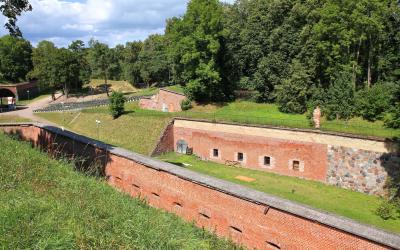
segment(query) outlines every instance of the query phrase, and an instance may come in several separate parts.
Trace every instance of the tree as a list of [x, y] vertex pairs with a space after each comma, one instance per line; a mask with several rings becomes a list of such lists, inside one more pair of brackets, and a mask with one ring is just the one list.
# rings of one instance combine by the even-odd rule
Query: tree
[[174, 20], [172, 27], [169, 27], [169, 38], [172, 44], [175, 48], [174, 61], [178, 62], [181, 66], [177, 67], [177, 71], [180, 76], [179, 78], [186, 83], [185, 92], [189, 98], [199, 101], [221, 101], [225, 100], [231, 96], [232, 89], [228, 86], [229, 84], [222, 73], [222, 63], [219, 59], [223, 50], [223, 27], [222, 18], [223, 12], [222, 7], [217, 0], [191, 0], [188, 5], [187, 11], [183, 18]]
[[68, 48], [71, 52], [73, 52], [78, 61], [79, 65], [79, 81], [72, 87], [77, 90], [81, 89], [82, 86], [90, 82], [91, 72], [90, 66], [87, 60], [87, 49], [84, 42], [80, 40], [76, 40], [71, 43]]
[[326, 100], [325, 105], [323, 108], [327, 117], [327, 119], [331, 120], [336, 119], [343, 119], [347, 120], [353, 117], [355, 112], [354, 101], [354, 93], [352, 85], [352, 77], [351, 73], [347, 72], [342, 72], [336, 76], [336, 78], [329, 88], [327, 92]]
[[91, 40], [89, 43], [89, 47], [90, 47], [88, 55], [88, 60], [90, 64], [92, 70], [92, 74], [96, 74], [101, 75], [104, 77], [107, 96], [109, 96], [109, 92], [108, 79], [110, 69], [110, 65], [112, 61], [112, 56], [109, 48], [108, 45], [107, 45], [96, 40]]
[[32, 55], [33, 69], [28, 75], [31, 79], [32, 78], [38, 79], [39, 86], [43, 89], [53, 89], [54, 92], [57, 88], [57, 84], [54, 80], [52, 74], [53, 74], [52, 70], [53, 66], [52, 60], [57, 50], [53, 42], [47, 41], [41, 41], [33, 51]]
[[14, 37], [7, 35], [0, 38], [0, 81], [2, 77], [4, 80], [14, 82], [25, 80], [27, 74], [32, 68], [32, 58], [31, 60], [32, 52], [32, 47], [29, 41], [25, 40], [21, 38]]
[[391, 105], [393, 102], [395, 85], [386, 83], [386, 84], [381, 83], [375, 85], [368, 89], [364, 89], [357, 92], [355, 100], [356, 100], [356, 106], [357, 114], [369, 121], [374, 121], [383, 119], [385, 113], [390, 111]]
[[287, 113], [297, 113], [301, 114], [307, 111], [307, 104], [309, 97], [309, 90], [312, 83], [311, 78], [309, 74], [302, 64], [297, 60], [293, 63], [291, 71], [292, 73], [290, 78], [284, 81], [282, 85], [278, 85], [277, 90], [277, 103], [278, 101], [280, 111]]
[[28, 0], [20, 0], [16, 1], [8, 0], [0, 0], [0, 10], [1, 12], [8, 20], [4, 26], [8, 29], [10, 34], [17, 37], [22, 37], [22, 34], [19, 28], [16, 24], [17, 20], [17, 17], [21, 15], [23, 11], [30, 11], [32, 10], [32, 6], [30, 5]]
[[64, 48], [58, 49], [52, 42], [46, 41], [41, 41], [33, 53], [33, 59], [34, 69], [29, 73], [30, 77], [37, 78], [41, 87], [56, 90], [61, 89], [68, 99], [70, 91], [73, 86], [78, 86], [82, 81], [80, 78], [81, 65], [78, 56], [73, 51]]
[[123, 69], [124, 78], [129, 82], [134, 85], [140, 83], [141, 79], [140, 73], [139, 56], [140, 51], [142, 50], [143, 44], [140, 40], [136, 42], [130, 42], [126, 43], [124, 52], [123, 61], [122, 67]]
[[110, 100], [110, 107], [109, 105], [111, 116], [115, 119], [122, 115], [125, 109], [124, 105], [125, 103], [125, 98], [121, 92], [118, 92], [114, 91], [109, 98]]
[[169, 82], [169, 75], [170, 71], [168, 62], [166, 40], [165, 36], [159, 35], [152, 35], [146, 39], [140, 52], [139, 55], [140, 76], [147, 84], [149, 87], [150, 82], [167, 83]]
[[51, 73], [52, 81], [57, 84], [55, 85], [60, 87], [67, 98], [68, 98], [72, 86], [76, 86], [80, 81], [80, 64], [78, 59], [74, 53], [67, 49], [62, 48], [55, 51], [57, 52], [53, 55], [52, 62]]

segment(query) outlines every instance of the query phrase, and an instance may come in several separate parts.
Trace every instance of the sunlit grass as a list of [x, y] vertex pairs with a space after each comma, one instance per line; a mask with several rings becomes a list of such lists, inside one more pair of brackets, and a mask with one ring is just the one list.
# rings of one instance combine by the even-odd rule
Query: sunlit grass
[[[387, 230], [400, 233], [400, 219], [394, 220], [384, 220], [374, 213], [382, 201], [381, 198], [323, 184], [319, 182], [303, 180], [298, 178], [283, 176], [266, 172], [242, 168], [235, 168], [212, 162], [202, 161], [198, 158], [194, 156], [180, 155], [174, 153], [170, 153], [157, 158], [178, 165], [186, 164], [186, 168], [232, 182], [247, 186], [260, 191], [304, 204], [329, 212], [344, 216], [363, 223], [372, 225]], [[257, 180], [253, 182], [247, 182], [236, 179], [237, 176], [245, 176]]]
[[0, 123], [4, 123], [21, 122], [29, 122], [30, 120], [26, 118], [18, 117], [20, 116], [6, 115], [1, 115], [0, 118]]
[[101, 180], [74, 171], [72, 165], [50, 159], [44, 153], [31, 148], [30, 144], [14, 141], [4, 135], [0, 135], [1, 152], [0, 159], [0, 249], [236, 249], [234, 245], [190, 224], [171, 214], [150, 207], [140, 200], [132, 198], [117, 191]]

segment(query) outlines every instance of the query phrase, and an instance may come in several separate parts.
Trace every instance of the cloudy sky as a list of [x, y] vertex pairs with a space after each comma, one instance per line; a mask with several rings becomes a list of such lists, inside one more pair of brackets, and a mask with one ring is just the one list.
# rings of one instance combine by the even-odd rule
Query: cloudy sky
[[[80, 39], [86, 42], [92, 37], [107, 43], [111, 46], [128, 41], [138, 40], [142, 40], [150, 34], [157, 33], [163, 33], [165, 26], [165, 20], [170, 17], [182, 15], [185, 11], [188, 0], [30, 0], [34, 11], [25, 13], [19, 19], [18, 24], [25, 38], [31, 41], [33, 45], [42, 40], [51, 40], [59, 46], [67, 46], [72, 40]], [[0, 27], [0, 36], [7, 33], [4, 27]], [[4, 24], [5, 18], [1, 16], [0, 21]], [[220, 0], [226, 2], [233, 2], [233, 0]]]

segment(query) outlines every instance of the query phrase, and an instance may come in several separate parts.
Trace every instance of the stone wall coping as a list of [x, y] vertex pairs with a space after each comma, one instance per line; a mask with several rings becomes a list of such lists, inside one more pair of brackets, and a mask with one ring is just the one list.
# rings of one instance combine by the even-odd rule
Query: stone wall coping
[[246, 127], [261, 128], [265, 128], [278, 130], [282, 130], [296, 132], [301, 132], [317, 134], [336, 136], [349, 138], [354, 139], [371, 140], [369, 141], [387, 142], [396, 143], [396, 141], [386, 138], [377, 137], [371, 136], [367, 136], [354, 134], [337, 132], [331, 131], [325, 131], [313, 129], [297, 128], [286, 127], [282, 126], [282, 127], [270, 125], [264, 124], [266, 125], [258, 124], [248, 124], [233, 122], [225, 122], [221, 121], [217, 122], [213, 122], [209, 120], [204, 119], [200, 119], [180, 117], [175, 117], [172, 119], [176, 120], [189, 121], [206, 123], [215, 124], [229, 125]]
[[37, 123], [8, 123], [6, 124], [0, 124], [0, 127], [18, 126], [22, 126], [26, 127], [33, 126], [43, 129], [61, 136], [69, 138], [85, 144], [91, 145], [107, 151], [110, 153], [136, 162], [152, 169], [165, 172], [191, 182], [256, 204], [274, 208], [289, 213], [312, 221], [316, 223], [328, 226], [386, 246], [399, 249], [400, 247], [400, 235], [357, 222], [347, 218], [323, 211], [304, 205], [258, 191], [236, 184], [213, 177], [202, 174], [168, 163], [164, 162], [120, 148], [112, 146], [96, 140], [53, 126]]
[[186, 97], [184, 94], [171, 90], [164, 88], [160, 88], [160, 91], [163, 91], [171, 93], [182, 96]]
[[0, 87], [18, 87], [31, 84], [35, 84], [37, 82], [35, 81], [28, 81], [28, 82], [12, 83], [0, 83]]

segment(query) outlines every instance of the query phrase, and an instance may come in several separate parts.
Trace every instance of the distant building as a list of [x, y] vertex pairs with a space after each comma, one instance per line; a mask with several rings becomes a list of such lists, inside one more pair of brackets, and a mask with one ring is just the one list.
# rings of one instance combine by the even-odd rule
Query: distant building
[[140, 108], [144, 109], [155, 110], [166, 112], [178, 112], [182, 111], [181, 106], [181, 102], [186, 99], [187, 99], [185, 95], [183, 94], [166, 89], [160, 89], [158, 94], [146, 98], [142, 98], [139, 103]]
[[32, 81], [32, 82], [19, 83], [15, 84], [1, 84], [0, 82], [0, 98], [5, 98], [12, 97], [16, 99], [17, 101], [21, 99], [30, 99], [37, 96], [39, 92], [39, 89], [36, 81]]

